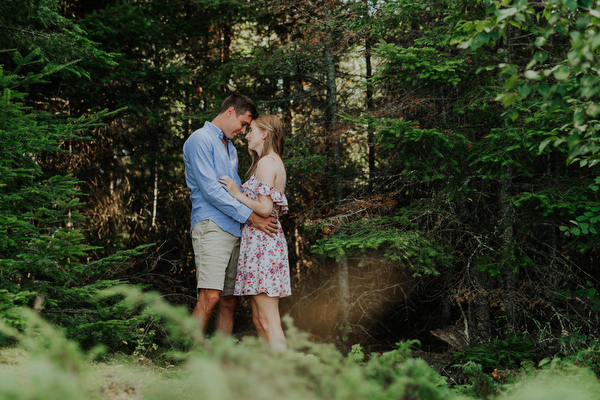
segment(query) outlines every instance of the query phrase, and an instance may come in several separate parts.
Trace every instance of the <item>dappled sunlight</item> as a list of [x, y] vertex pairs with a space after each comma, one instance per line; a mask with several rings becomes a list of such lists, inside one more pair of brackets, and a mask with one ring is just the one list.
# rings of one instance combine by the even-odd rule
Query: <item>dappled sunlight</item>
[[[319, 279], [313, 279], [303, 287], [302, 291], [282, 307], [282, 312], [290, 314], [294, 319], [296, 326], [313, 334], [322, 341], [347, 336], [347, 332], [340, 332], [347, 326], [353, 326], [352, 335], [354, 342], [364, 343], [370, 341], [374, 326], [382, 323], [380, 317], [391, 307], [406, 300], [410, 295], [418, 279], [413, 277], [411, 272], [395, 263], [369, 259], [363, 265], [359, 265], [359, 260], [350, 260], [348, 280], [349, 284], [349, 301], [346, 305], [341, 303], [339, 293], [339, 284], [336, 273], [336, 263], [332, 261], [327, 265], [322, 266]], [[340, 318], [343, 308], [348, 309], [348, 319], [343, 326]]]

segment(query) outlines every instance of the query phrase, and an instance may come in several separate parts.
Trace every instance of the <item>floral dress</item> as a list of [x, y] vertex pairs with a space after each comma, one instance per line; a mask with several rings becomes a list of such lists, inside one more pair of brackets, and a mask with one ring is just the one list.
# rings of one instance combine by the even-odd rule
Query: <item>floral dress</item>
[[[291, 295], [291, 291], [287, 243], [281, 226], [278, 220], [279, 228], [275, 236], [271, 237], [255, 228], [250, 222], [246, 222], [242, 228], [240, 250], [234, 295], [254, 295], [265, 292], [269, 297], [285, 297]], [[288, 212], [288, 206], [287, 199], [283, 193], [259, 180], [254, 175], [242, 185], [243, 194], [253, 200], [258, 200], [258, 194], [272, 197], [273, 202], [273, 212], [278, 216]]]

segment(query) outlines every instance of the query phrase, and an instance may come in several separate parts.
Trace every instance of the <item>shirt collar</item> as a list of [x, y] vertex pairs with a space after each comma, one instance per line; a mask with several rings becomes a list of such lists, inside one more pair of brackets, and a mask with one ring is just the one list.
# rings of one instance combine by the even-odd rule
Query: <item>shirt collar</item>
[[205, 127], [209, 129], [211, 133], [215, 135], [221, 140], [225, 137], [226, 141], [231, 142], [231, 140], [225, 136], [221, 129], [219, 128], [211, 122], [210, 121], [206, 121], [205, 123]]

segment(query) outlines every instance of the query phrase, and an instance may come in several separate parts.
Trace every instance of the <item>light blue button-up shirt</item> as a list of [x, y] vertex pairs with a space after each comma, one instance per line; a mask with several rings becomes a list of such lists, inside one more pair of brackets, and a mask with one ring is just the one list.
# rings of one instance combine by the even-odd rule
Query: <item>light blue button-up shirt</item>
[[238, 166], [238, 159], [237, 152], [231, 141], [227, 137], [229, 153], [222, 142], [224, 135], [219, 128], [210, 122], [206, 122], [204, 126], [192, 133], [183, 146], [186, 182], [191, 191], [190, 199], [192, 203], [191, 220], [191, 229], [198, 222], [204, 220], [213, 220], [219, 227], [235, 236], [241, 236], [241, 226], [248, 218], [253, 211], [240, 203], [224, 189], [218, 181], [219, 177], [228, 176], [234, 180], [240, 188], [241, 182], [237, 172]]

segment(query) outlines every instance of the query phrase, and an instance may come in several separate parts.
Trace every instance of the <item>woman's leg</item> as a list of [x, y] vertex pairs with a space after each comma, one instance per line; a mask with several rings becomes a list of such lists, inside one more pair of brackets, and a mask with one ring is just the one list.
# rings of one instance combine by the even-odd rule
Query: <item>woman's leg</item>
[[279, 297], [268, 297], [265, 293], [261, 293], [252, 297], [257, 310], [258, 320], [259, 323], [266, 336], [268, 342], [273, 349], [284, 350], [287, 348], [285, 336], [282, 329], [279, 311]]
[[263, 338], [266, 342], [268, 339], [260, 321], [259, 316], [259, 311], [255, 301], [255, 296], [250, 296], [250, 301], [252, 312], [252, 317], [255, 328], [259, 337]]

